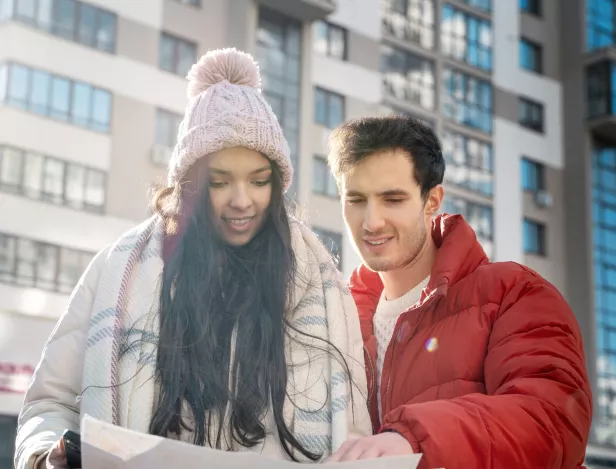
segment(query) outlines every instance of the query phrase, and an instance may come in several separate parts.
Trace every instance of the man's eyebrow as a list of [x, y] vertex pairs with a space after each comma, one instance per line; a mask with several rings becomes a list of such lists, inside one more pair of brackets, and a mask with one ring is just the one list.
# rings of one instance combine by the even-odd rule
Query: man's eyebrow
[[394, 196], [409, 196], [408, 192], [402, 189], [390, 189], [392, 190], [387, 190], [379, 193], [378, 195], [383, 197]]

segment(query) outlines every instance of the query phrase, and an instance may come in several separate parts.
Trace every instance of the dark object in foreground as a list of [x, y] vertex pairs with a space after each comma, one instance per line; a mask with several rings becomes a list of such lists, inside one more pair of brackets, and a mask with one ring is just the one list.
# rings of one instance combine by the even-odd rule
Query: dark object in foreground
[[81, 469], [81, 446], [80, 435], [70, 430], [66, 430], [63, 435], [63, 444], [65, 451], [68, 467], [71, 469]]

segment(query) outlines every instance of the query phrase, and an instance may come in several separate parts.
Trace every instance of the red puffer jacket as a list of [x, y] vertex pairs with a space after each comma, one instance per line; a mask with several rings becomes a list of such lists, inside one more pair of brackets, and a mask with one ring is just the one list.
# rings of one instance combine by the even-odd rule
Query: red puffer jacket
[[395, 430], [408, 439], [415, 452], [424, 453], [420, 468], [475, 469], [573, 469], [582, 467], [592, 414], [592, 401], [580, 331], [573, 313], [556, 288], [530, 269], [514, 263], [490, 263], [469, 225], [459, 216], [440, 215], [434, 222], [432, 235], [438, 249], [429, 284], [417, 305], [403, 314], [398, 321], [385, 357], [381, 386], [383, 422], [379, 422], [375, 383], [376, 346], [372, 320], [383, 286], [379, 276], [362, 266], [351, 277], [351, 290], [358, 306], [366, 350], [366, 360], [370, 392], [370, 409], [375, 432]]

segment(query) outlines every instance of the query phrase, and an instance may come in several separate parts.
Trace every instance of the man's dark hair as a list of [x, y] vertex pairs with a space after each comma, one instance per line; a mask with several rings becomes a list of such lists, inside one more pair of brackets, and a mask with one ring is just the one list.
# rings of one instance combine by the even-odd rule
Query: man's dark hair
[[401, 115], [391, 116], [365, 117], [351, 120], [341, 125], [332, 132], [329, 141], [329, 152], [328, 163], [338, 182], [341, 176], [352, 170], [367, 157], [379, 151], [390, 149], [399, 149], [405, 151], [410, 157], [414, 165], [414, 176], [420, 186], [422, 197], [426, 198], [430, 190], [443, 182], [445, 163], [442, 153], [441, 145], [434, 131], [427, 125], [415, 117]]

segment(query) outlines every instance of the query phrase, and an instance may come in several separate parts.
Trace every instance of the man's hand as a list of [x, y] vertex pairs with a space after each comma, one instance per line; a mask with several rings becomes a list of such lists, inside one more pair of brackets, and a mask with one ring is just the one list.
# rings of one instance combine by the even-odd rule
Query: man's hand
[[396, 432], [388, 432], [380, 434], [346, 441], [326, 462], [336, 462], [351, 461], [389, 456], [397, 456], [413, 454], [412, 447], [406, 439]]

